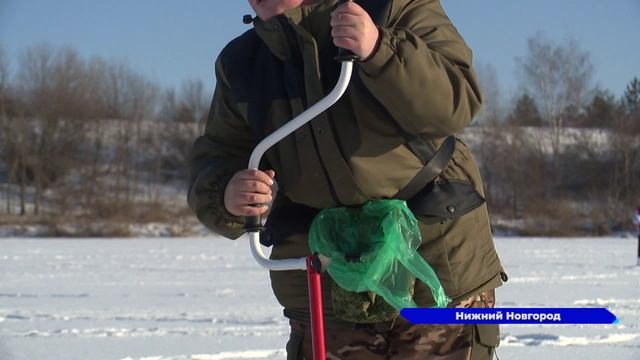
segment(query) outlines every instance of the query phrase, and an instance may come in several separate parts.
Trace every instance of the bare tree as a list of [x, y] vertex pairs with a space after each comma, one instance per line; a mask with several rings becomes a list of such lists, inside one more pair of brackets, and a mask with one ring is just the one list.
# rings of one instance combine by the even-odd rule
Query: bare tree
[[581, 109], [589, 99], [593, 90], [591, 83], [593, 78], [594, 68], [591, 62], [589, 52], [581, 50], [577, 42], [571, 38], [565, 44], [557, 45], [540, 35], [536, 35], [528, 40], [527, 55], [523, 58], [517, 59], [521, 72], [522, 87], [524, 91], [532, 96], [540, 107], [543, 121], [547, 122], [552, 129], [551, 136], [552, 172], [553, 176], [552, 181], [557, 181], [557, 158], [560, 152], [561, 138], [565, 124], [566, 114], [564, 110], [573, 106], [576, 109]]
[[[100, 58], [94, 57], [87, 63], [87, 85], [86, 90], [92, 106], [89, 108], [87, 116], [89, 120], [90, 143], [89, 160], [90, 165], [87, 177], [88, 183], [101, 185], [102, 174], [100, 166], [106, 144], [106, 130], [105, 121], [108, 117], [108, 112], [106, 88], [108, 77], [108, 63], [104, 60]], [[91, 200], [93, 199], [97, 186], [88, 186], [83, 194], [85, 204], [92, 206]]]
[[[87, 111], [85, 68], [84, 62], [74, 50], [64, 49], [56, 52], [47, 45], [38, 45], [27, 50], [20, 59], [20, 68], [18, 73], [21, 95], [25, 100], [32, 116], [24, 120], [31, 123], [33, 129], [27, 150], [29, 154], [28, 159], [22, 166], [21, 173], [29, 175], [34, 187], [34, 214], [40, 214], [45, 189], [56, 181], [61, 180], [72, 170], [82, 154], [77, 151], [85, 139], [86, 133], [84, 129], [86, 122], [82, 121]], [[61, 203], [62, 209], [67, 204]], [[61, 186], [67, 185], [63, 180]]]
[[204, 87], [202, 82], [198, 80], [190, 80], [184, 82], [178, 95], [172, 90], [166, 91], [163, 102], [163, 106], [160, 112], [160, 118], [164, 125], [165, 131], [162, 131], [164, 135], [161, 140], [165, 144], [163, 156], [166, 168], [175, 169], [184, 169], [179, 175], [186, 174], [186, 165], [190, 156], [191, 149], [193, 141], [198, 135], [204, 131], [208, 109], [208, 98], [204, 92]]
[[11, 197], [11, 173], [10, 169], [12, 161], [10, 154], [10, 146], [9, 146], [11, 139], [10, 134], [10, 130], [6, 108], [6, 101], [8, 89], [8, 82], [9, 72], [8, 61], [4, 53], [4, 49], [0, 46], [0, 127], [4, 136], [0, 136], [0, 155], [3, 155], [7, 173], [7, 177], [5, 185], [6, 211], [8, 215], [12, 212]]
[[483, 97], [483, 106], [481, 111], [476, 118], [476, 124], [480, 124], [493, 121], [501, 121], [503, 118], [503, 110], [501, 104], [501, 93], [498, 79], [498, 75], [495, 67], [489, 64], [477, 64], [474, 67], [478, 77], [478, 81], [482, 91]]
[[[133, 71], [128, 65], [121, 63], [108, 63], [100, 59], [93, 59], [89, 66], [92, 82], [103, 86], [97, 86], [94, 92], [102, 97], [99, 114], [103, 117], [95, 119], [93, 145], [94, 153], [92, 169], [93, 176], [101, 176], [95, 181], [102, 181], [102, 177], [114, 180], [102, 184], [111, 198], [100, 200], [103, 205], [97, 205], [106, 210], [120, 212], [124, 209], [132, 209], [128, 206], [139, 191], [138, 185], [142, 171], [146, 165], [142, 160], [146, 151], [143, 142], [152, 126], [146, 126], [145, 122], [153, 117], [157, 107], [158, 86]], [[102, 172], [95, 171], [102, 163]], [[104, 151], [104, 159], [100, 157]], [[105, 150], [110, 147], [110, 151]]]
[[144, 126], [146, 120], [151, 119], [155, 110], [157, 97], [159, 92], [158, 87], [141, 76], [136, 74], [129, 78], [129, 95], [130, 106], [126, 118], [133, 122], [135, 129], [134, 140], [132, 149], [134, 153], [132, 160], [132, 166], [134, 170], [130, 178], [129, 189], [133, 186], [135, 193], [143, 193], [142, 189], [135, 188], [140, 184], [140, 176], [142, 171], [149, 169], [147, 152], [145, 140], [148, 136], [148, 133], [154, 131], [152, 124]]

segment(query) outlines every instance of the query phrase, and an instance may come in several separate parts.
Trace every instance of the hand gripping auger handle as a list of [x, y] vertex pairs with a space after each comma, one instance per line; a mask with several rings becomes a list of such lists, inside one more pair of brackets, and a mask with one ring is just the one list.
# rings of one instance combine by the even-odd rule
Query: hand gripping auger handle
[[[251, 154], [248, 169], [258, 169], [261, 159], [266, 151], [278, 142], [335, 104], [345, 92], [349, 84], [353, 69], [353, 60], [343, 60], [340, 75], [337, 83], [333, 90], [324, 98], [271, 134], [259, 143]], [[306, 270], [306, 258], [277, 260], [269, 260], [264, 253], [260, 243], [260, 230], [261, 226], [260, 217], [254, 216], [246, 218], [246, 227], [250, 242], [253, 256], [260, 266], [274, 271], [283, 270]]]
[[[327, 96], [293, 119], [258, 143], [258, 144], [251, 154], [248, 169], [258, 169], [261, 159], [266, 151], [278, 142], [335, 104], [345, 92], [349, 84], [353, 69], [353, 62], [357, 60], [357, 56], [341, 48], [337, 60], [341, 61], [341, 70], [339, 78], [335, 87]], [[275, 260], [270, 260], [265, 254], [260, 243], [260, 239], [261, 221], [259, 216], [246, 217], [246, 227], [249, 238], [253, 257], [259, 265], [267, 269], [275, 271], [292, 270], [307, 270], [306, 258]], [[342, 0], [341, 3], [345, 2], [350, 0]]]

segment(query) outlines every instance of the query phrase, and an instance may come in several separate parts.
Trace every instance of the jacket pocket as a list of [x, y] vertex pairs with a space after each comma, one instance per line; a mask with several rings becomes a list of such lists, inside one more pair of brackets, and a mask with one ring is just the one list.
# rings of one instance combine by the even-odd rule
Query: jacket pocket
[[[354, 292], [343, 289], [333, 281], [332, 284], [331, 295], [334, 314], [338, 319], [353, 323], [376, 323], [392, 321], [399, 316], [399, 311], [385, 301], [383, 297], [372, 292]], [[413, 284], [411, 284], [410, 293], [413, 294]]]
[[485, 200], [483, 196], [478, 192], [470, 182], [461, 180], [446, 180], [442, 181], [436, 181], [429, 184], [417, 194], [407, 201], [408, 207], [416, 214], [420, 215], [446, 219], [450, 219], [457, 218], [466, 214], [484, 204]]

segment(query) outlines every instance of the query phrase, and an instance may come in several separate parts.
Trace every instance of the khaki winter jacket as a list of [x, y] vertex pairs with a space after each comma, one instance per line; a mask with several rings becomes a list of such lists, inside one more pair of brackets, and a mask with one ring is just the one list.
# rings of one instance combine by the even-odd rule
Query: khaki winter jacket
[[[419, 137], [435, 149], [448, 137], [466, 128], [480, 107], [481, 97], [471, 65], [471, 52], [436, 0], [392, 0], [389, 15], [381, 32], [380, 46], [369, 60], [355, 65], [353, 79], [346, 93], [337, 104], [267, 152], [265, 168], [275, 169], [280, 194], [293, 202], [318, 209], [346, 205], [359, 205], [371, 199], [391, 198], [408, 183], [423, 165], [407, 145], [406, 133]], [[223, 205], [223, 195], [226, 184], [234, 173], [247, 167], [250, 153], [259, 140], [325, 96], [335, 84], [339, 70], [329, 32], [329, 15], [338, 0], [327, 0], [317, 5], [303, 6], [264, 22], [256, 19], [254, 27], [227, 45], [216, 62], [217, 83], [205, 133], [194, 143], [189, 204], [203, 223], [216, 233], [234, 239], [243, 234], [243, 220], [226, 212]], [[457, 300], [501, 284], [501, 266], [493, 244], [486, 207], [482, 205], [461, 216], [455, 214], [456, 208], [445, 202], [434, 204], [435, 213], [418, 215], [423, 238], [419, 251], [435, 270], [449, 296]], [[271, 272], [273, 290], [289, 317], [305, 320], [308, 312], [306, 276], [302, 271]], [[437, 184], [463, 184], [479, 195], [483, 192], [479, 171], [467, 146], [457, 139], [453, 156], [447, 167], [436, 180]], [[295, 234], [276, 241], [271, 258], [303, 257], [309, 254], [306, 234]], [[418, 281], [415, 291], [416, 303], [427, 306], [433, 303], [429, 290]], [[324, 281], [325, 315], [330, 321], [332, 315], [329, 278]]]

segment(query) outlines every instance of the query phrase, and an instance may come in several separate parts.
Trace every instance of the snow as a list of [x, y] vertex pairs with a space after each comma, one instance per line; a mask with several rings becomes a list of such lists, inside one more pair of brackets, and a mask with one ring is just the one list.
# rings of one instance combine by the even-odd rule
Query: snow
[[[173, 357], [145, 357], [137, 360], [180, 360], [184, 359], [191, 360], [219, 360], [242, 359], [272, 359], [286, 357], [286, 352], [281, 350], [259, 350], [255, 351], [226, 352], [214, 355], [188, 355]], [[136, 360], [132, 358], [125, 358], [124, 360]]]
[[[122, 223], [98, 221], [90, 222], [80, 225], [72, 222], [57, 225], [57, 229], [62, 231], [66, 234], [73, 234], [77, 236], [88, 233], [102, 233], [119, 229], [133, 236], [143, 238], [150, 238], [173, 237], [177, 234], [186, 234], [202, 236], [209, 231], [194, 219], [189, 220], [178, 220], [174, 223], [159, 222], [137, 223], [132, 223], [128, 224]], [[27, 225], [14, 224], [10, 225], [0, 225], [0, 238], [49, 237], [52, 232], [51, 226], [41, 225]]]
[[[284, 348], [288, 337], [288, 324], [270, 290], [268, 274], [253, 263], [246, 240], [232, 241], [215, 238], [168, 239], [13, 239], [0, 239], [0, 360], [52, 359], [167, 360], [286, 359]], [[496, 245], [511, 280], [497, 291], [498, 307], [607, 307], [620, 319], [619, 325], [506, 325], [502, 327], [502, 339], [498, 354], [501, 359], [640, 359], [640, 267], [636, 267], [636, 240], [627, 238], [496, 238]]]
[[[559, 151], [565, 151], [571, 147], [588, 145], [591, 151], [600, 154], [611, 150], [611, 142], [612, 133], [610, 129], [600, 128], [577, 128], [565, 127], [559, 130]], [[523, 126], [524, 127], [512, 128], [510, 132], [505, 133], [504, 139], [510, 143], [513, 141], [513, 131], [515, 131], [532, 146], [541, 150], [547, 154], [553, 153], [553, 146], [552, 142], [555, 137], [554, 132], [555, 130], [551, 127], [545, 127]], [[480, 126], [467, 127], [459, 136], [473, 149], [480, 147], [487, 131], [491, 131], [491, 127], [487, 128]]]

